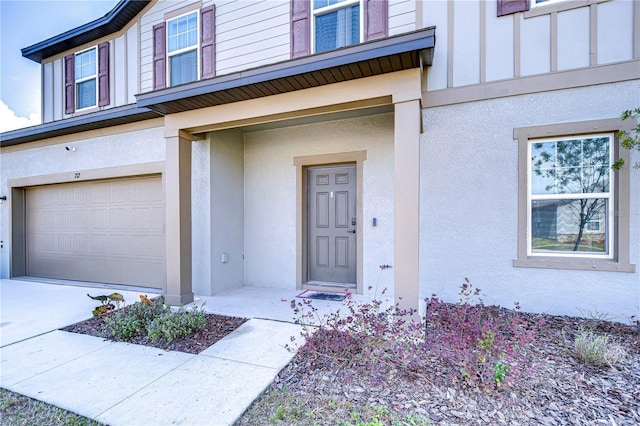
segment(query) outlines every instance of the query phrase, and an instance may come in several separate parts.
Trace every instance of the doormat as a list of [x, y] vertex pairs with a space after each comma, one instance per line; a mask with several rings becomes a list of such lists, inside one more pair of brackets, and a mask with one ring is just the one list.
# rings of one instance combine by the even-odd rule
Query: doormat
[[318, 300], [337, 301], [343, 301], [347, 297], [346, 293], [325, 292], [317, 291], [307, 290], [296, 296], [302, 298], [306, 298]]

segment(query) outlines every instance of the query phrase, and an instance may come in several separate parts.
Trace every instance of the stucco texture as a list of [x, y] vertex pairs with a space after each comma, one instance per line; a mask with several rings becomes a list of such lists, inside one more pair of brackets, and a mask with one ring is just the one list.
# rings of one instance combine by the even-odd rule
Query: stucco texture
[[[513, 128], [601, 119], [618, 118], [623, 110], [639, 106], [639, 81], [629, 82], [542, 93], [427, 109], [423, 111], [424, 127], [421, 150], [421, 176], [420, 281], [421, 299], [434, 293], [448, 301], [459, 301], [459, 286], [467, 276], [474, 286], [482, 290], [485, 302], [510, 307], [518, 300], [525, 311], [585, 316], [603, 314], [610, 318], [625, 322], [640, 311], [640, 181], [640, 170], [631, 170], [630, 239], [630, 262], [636, 265], [636, 273], [522, 268], [513, 267], [513, 261], [517, 256], [518, 227], [518, 143], [513, 138]], [[635, 163], [639, 157], [636, 152], [632, 158]]]
[[[363, 223], [364, 253], [357, 254], [363, 257], [363, 284], [365, 293], [373, 292], [379, 277], [380, 265], [393, 263], [393, 115], [389, 113], [378, 115], [325, 122], [249, 133], [245, 133], [245, 211], [245, 283], [249, 285], [293, 289], [296, 285], [296, 171], [293, 163], [293, 157], [366, 150], [367, 159], [363, 162], [363, 218], [358, 218]], [[379, 292], [384, 287], [393, 288], [393, 275], [389, 273], [381, 278]], [[377, 218], [377, 227], [372, 226], [373, 217]]]
[[[150, 127], [160, 125], [162, 121], [153, 121], [141, 129], [142, 125], [123, 126], [105, 131], [93, 131], [5, 148], [1, 150], [1, 168], [0, 195], [8, 195], [8, 179], [40, 177], [46, 182], [47, 176], [69, 173], [68, 182], [74, 181], [75, 173], [79, 173], [79, 178], [84, 179], [83, 171], [105, 170], [103, 177], [108, 177], [110, 168], [160, 162], [165, 161], [165, 145], [162, 127]], [[0, 205], [0, 227], [3, 243], [0, 267], [0, 277], [9, 278], [9, 212], [10, 199]], [[58, 175], [57, 182], [64, 182]]]

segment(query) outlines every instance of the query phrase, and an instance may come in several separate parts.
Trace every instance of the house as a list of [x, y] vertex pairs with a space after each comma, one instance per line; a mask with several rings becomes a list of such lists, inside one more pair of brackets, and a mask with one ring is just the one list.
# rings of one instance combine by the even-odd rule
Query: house
[[[526, 311], [579, 315], [602, 314], [623, 320], [640, 312], [640, 174], [629, 166], [615, 172], [608, 166], [619, 157], [634, 164], [639, 154], [620, 148], [615, 134], [636, 124], [619, 118], [623, 111], [640, 105], [640, 2], [624, 0], [504, 0], [470, 1], [362, 0], [248, 0], [120, 1], [106, 16], [21, 50], [24, 57], [42, 64], [42, 124], [0, 134], [2, 154], [0, 228], [3, 245], [0, 271], [2, 278], [27, 276], [161, 288], [168, 302], [177, 305], [243, 285], [290, 289], [346, 289], [366, 295], [387, 286], [401, 304], [413, 308], [432, 293], [455, 302], [464, 276], [483, 292], [485, 302], [509, 306], [517, 300]], [[591, 242], [573, 250], [576, 239]], [[599, 185], [588, 185], [597, 172]], [[394, 268], [381, 272], [383, 263]]]

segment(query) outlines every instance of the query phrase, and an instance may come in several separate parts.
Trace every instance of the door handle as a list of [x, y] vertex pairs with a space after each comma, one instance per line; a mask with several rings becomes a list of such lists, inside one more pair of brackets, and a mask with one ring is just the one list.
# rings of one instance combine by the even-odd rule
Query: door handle
[[356, 230], [351, 230], [346, 232], [354, 234], [356, 233]]

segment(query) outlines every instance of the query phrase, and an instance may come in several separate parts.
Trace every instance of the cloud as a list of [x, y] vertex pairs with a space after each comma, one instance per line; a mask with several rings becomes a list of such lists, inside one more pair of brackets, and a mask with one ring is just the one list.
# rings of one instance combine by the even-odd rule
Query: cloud
[[1, 99], [0, 102], [0, 132], [4, 132], [17, 129], [41, 124], [39, 113], [30, 113], [28, 117], [21, 117], [16, 115], [14, 111], [9, 108]]

